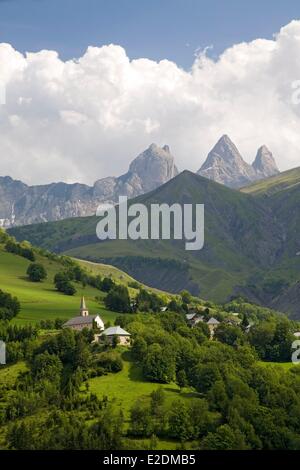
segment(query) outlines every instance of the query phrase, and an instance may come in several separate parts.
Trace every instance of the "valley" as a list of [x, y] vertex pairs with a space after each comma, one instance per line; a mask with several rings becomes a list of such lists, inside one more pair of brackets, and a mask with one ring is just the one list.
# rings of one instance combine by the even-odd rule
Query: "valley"
[[[155, 190], [132, 200], [129, 204], [139, 202], [148, 205], [155, 203], [197, 203], [205, 205], [205, 239], [204, 248], [191, 254], [184, 249], [184, 245], [181, 241], [167, 240], [109, 240], [101, 242], [96, 237], [97, 217], [77, 218], [37, 225], [12, 228], [8, 231], [19, 240], [28, 240], [35, 245], [78, 258], [96, 262], [108, 263], [118, 267], [146, 284], [175, 293], [185, 288], [194, 294], [206, 299], [221, 302], [228, 300], [232, 295], [243, 295], [251, 301], [282, 310], [294, 318], [300, 318], [297, 289], [293, 290], [293, 300], [289, 301], [289, 296], [284, 294], [298, 282], [300, 266], [300, 257], [296, 255], [300, 250], [300, 243], [297, 234], [300, 227], [299, 207], [300, 195], [300, 172], [296, 169], [249, 186], [239, 191], [234, 190], [187, 171], [183, 172], [179, 175]], [[285, 302], [280, 301], [284, 295]]]

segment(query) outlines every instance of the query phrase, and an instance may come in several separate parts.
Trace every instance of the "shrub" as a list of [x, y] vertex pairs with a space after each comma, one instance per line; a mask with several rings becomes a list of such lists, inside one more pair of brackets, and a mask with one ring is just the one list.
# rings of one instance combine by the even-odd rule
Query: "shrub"
[[27, 270], [27, 274], [31, 282], [40, 282], [45, 279], [46, 279], [47, 275], [47, 273], [43, 265], [36, 263], [31, 263], [28, 268]]
[[16, 297], [12, 297], [9, 293], [6, 293], [1, 290], [0, 291], [0, 319], [5, 319], [9, 320], [16, 316], [19, 313], [20, 309], [20, 303]]
[[97, 365], [101, 368], [108, 372], [118, 372], [122, 370], [123, 368], [123, 363], [120, 354], [116, 351], [107, 351], [109, 352], [104, 352], [99, 354], [97, 358]]

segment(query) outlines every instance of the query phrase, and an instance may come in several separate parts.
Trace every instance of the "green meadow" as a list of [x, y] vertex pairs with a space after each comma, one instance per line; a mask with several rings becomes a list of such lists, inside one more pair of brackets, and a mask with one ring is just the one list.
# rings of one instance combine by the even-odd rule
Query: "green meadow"
[[88, 286], [84, 287], [80, 284], [76, 283], [77, 293], [73, 296], [67, 296], [56, 291], [53, 282], [54, 275], [63, 268], [58, 262], [52, 261], [44, 257], [37, 256], [36, 262], [42, 263], [47, 270], [48, 276], [44, 282], [38, 283], [30, 282], [26, 276], [26, 270], [31, 262], [15, 254], [7, 253], [0, 248], [0, 289], [10, 293], [18, 298], [21, 304], [21, 310], [17, 317], [12, 322], [18, 324], [36, 323], [42, 320], [61, 318], [66, 320], [78, 314], [81, 296], [84, 295], [90, 312], [90, 314], [100, 314], [104, 321], [110, 321], [113, 323], [117, 315], [113, 312], [106, 310], [103, 301], [97, 301], [95, 297], [103, 298], [103, 294], [98, 290]]
[[259, 364], [269, 368], [275, 367], [276, 368], [280, 368], [285, 371], [289, 371], [291, 368], [296, 367], [298, 366], [293, 363], [294, 362], [267, 362], [259, 361]]
[[129, 410], [138, 398], [149, 396], [152, 392], [158, 388], [162, 388], [166, 394], [166, 399], [170, 402], [174, 399], [182, 398], [184, 400], [192, 396], [199, 395], [194, 393], [190, 389], [185, 389], [180, 392], [180, 388], [174, 383], [162, 385], [144, 380], [141, 367], [135, 362], [132, 359], [130, 351], [127, 350], [122, 352], [123, 367], [122, 371], [114, 374], [110, 374], [90, 379], [89, 383], [90, 391], [95, 394], [100, 398], [107, 396], [115, 401], [115, 404], [123, 410], [126, 421], [129, 419]]

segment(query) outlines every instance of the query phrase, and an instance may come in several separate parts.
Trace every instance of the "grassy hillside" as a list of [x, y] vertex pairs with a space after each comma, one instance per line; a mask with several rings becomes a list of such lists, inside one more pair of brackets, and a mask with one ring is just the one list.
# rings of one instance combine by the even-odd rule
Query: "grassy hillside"
[[166, 394], [166, 398], [169, 400], [180, 397], [186, 399], [193, 395], [198, 396], [189, 389], [183, 390], [181, 394], [179, 387], [174, 383], [163, 385], [145, 380], [143, 376], [141, 366], [132, 360], [132, 356], [130, 351], [122, 351], [123, 366], [123, 370], [116, 374], [111, 374], [104, 376], [90, 379], [89, 386], [90, 391], [100, 397], [108, 396], [115, 401], [115, 404], [123, 410], [126, 422], [129, 420], [129, 411], [137, 399], [144, 396], [149, 396], [152, 392], [158, 388], [162, 387]]
[[297, 168], [280, 173], [277, 175], [254, 183], [241, 189], [242, 192], [244, 193], [263, 196], [266, 195], [270, 195], [296, 187], [300, 184], [300, 168]]
[[[80, 284], [76, 284], [77, 293], [73, 296], [67, 296], [56, 291], [53, 282], [54, 275], [63, 268], [59, 262], [49, 260], [48, 258], [36, 254], [36, 262], [43, 264], [47, 271], [48, 275], [47, 279], [43, 282], [39, 283], [34, 283], [29, 281], [26, 275], [26, 271], [30, 262], [23, 257], [7, 252], [0, 245], [0, 288], [5, 291], [17, 297], [21, 304], [21, 311], [13, 321], [17, 324], [35, 323], [43, 320], [60, 318], [66, 320], [74, 316], [78, 313], [81, 295], [85, 295], [90, 314], [100, 314], [104, 321], [114, 321], [116, 314], [106, 309], [103, 303], [96, 300], [95, 297], [105, 297], [102, 292], [89, 286], [84, 287]], [[130, 280], [130, 277], [115, 268], [107, 266], [95, 266], [93, 269], [99, 274], [106, 276], [112, 275], [114, 279], [126, 281]]]
[[275, 253], [280, 247], [273, 221], [267, 211], [249, 195], [243, 194], [189, 172], [185, 171], [156, 190], [134, 200], [148, 206], [152, 203], [205, 203], [205, 245], [203, 250], [191, 252], [186, 250], [183, 241], [158, 241], [144, 240], [134, 241], [118, 240], [99, 243], [96, 237], [96, 225], [98, 220], [94, 217], [68, 220], [11, 229], [10, 231], [18, 240], [27, 239], [36, 245], [91, 261], [106, 262], [119, 267], [138, 279], [149, 285], [173, 292], [186, 288], [204, 298], [212, 298], [217, 301], [223, 301], [231, 294], [234, 287], [245, 280], [260, 267], [271, 264]]

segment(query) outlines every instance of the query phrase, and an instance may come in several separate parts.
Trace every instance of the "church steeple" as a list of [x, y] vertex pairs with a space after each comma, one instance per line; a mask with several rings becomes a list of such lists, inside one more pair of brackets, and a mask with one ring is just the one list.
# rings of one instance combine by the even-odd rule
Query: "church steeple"
[[83, 296], [81, 299], [80, 310], [80, 315], [83, 316], [88, 316], [89, 314], [89, 312], [86, 306], [85, 300]]

